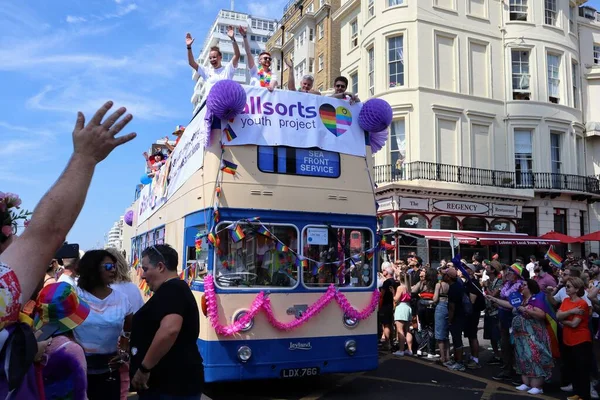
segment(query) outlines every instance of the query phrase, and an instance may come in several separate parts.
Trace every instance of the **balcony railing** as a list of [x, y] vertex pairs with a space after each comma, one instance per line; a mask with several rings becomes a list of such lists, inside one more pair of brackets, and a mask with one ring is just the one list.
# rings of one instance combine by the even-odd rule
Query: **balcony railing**
[[594, 176], [584, 176], [554, 173], [518, 172], [491, 170], [418, 161], [404, 164], [400, 169], [394, 165], [383, 165], [374, 167], [374, 181], [378, 184], [402, 181], [423, 180], [437, 181], [470, 185], [489, 186], [516, 189], [552, 190], [589, 193], [600, 195], [600, 180]]

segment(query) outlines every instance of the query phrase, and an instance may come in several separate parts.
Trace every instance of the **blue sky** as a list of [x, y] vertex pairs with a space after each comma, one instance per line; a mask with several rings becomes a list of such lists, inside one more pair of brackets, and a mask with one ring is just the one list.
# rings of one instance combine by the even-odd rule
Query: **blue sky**
[[[150, 143], [171, 133], [177, 124], [187, 125], [191, 116], [190, 100], [194, 83], [191, 79], [191, 70], [187, 64], [184, 37], [189, 30], [196, 38], [194, 50], [197, 55], [217, 11], [230, 6], [230, 0], [96, 0], [26, 1], [0, 0], [0, 88], [0, 135], [3, 145], [4, 160], [0, 164], [0, 190], [18, 193], [23, 198], [23, 207], [31, 210], [62, 171], [72, 150], [71, 135], [77, 110], [81, 110], [88, 116], [107, 100], [114, 100], [117, 106], [125, 105], [135, 117], [127, 128], [139, 134], [135, 140], [117, 150], [97, 168], [84, 209], [67, 239], [89, 249], [99, 245], [114, 222], [131, 204], [135, 188], [143, 172], [144, 164], [141, 153], [148, 149]], [[236, 0], [236, 10], [259, 16], [279, 18], [286, 0], [255, 1]], [[600, 8], [600, 0], [592, 0], [589, 5]]]
[[[219, 9], [230, 9], [230, 0], [100, 0], [22, 1], [2, 0], [0, 8], [0, 74], [0, 137], [3, 143], [4, 161], [0, 163], [0, 191], [15, 192], [21, 196], [24, 208], [32, 210], [63, 169], [72, 150], [71, 135], [77, 111], [82, 110], [87, 117], [107, 100], [114, 100], [117, 106], [126, 106], [135, 117], [127, 131], [137, 131], [138, 138], [117, 150], [97, 168], [84, 208], [67, 239], [89, 249], [103, 243], [105, 233], [130, 205], [144, 168], [142, 152], [148, 149], [151, 142], [170, 134], [177, 124], [188, 125], [192, 110], [190, 100], [193, 91], [192, 70], [187, 64], [184, 36], [188, 30], [197, 38], [193, 48], [197, 54]], [[281, 16], [284, 0], [269, 1], [269, 7], [264, 7], [265, 1], [238, 1], [235, 10], [276, 18]]]

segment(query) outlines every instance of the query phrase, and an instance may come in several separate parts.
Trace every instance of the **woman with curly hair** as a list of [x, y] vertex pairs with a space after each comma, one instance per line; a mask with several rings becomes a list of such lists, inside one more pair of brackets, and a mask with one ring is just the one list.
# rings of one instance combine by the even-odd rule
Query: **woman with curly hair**
[[119, 400], [121, 396], [121, 389], [119, 369], [126, 358], [127, 344], [132, 322], [132, 308], [127, 296], [121, 292], [110, 287], [117, 275], [117, 260], [112, 254], [104, 250], [87, 251], [80, 261], [79, 268], [80, 275], [78, 283], [80, 298], [89, 304], [91, 310], [87, 319], [73, 331], [75, 338], [84, 350], [88, 368], [87, 372], [88, 382], [88, 400]]

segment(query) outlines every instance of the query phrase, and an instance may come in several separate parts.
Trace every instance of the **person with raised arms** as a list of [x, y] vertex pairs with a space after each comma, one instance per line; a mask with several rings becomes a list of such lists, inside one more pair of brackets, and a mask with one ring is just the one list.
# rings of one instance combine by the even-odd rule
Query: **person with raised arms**
[[247, 38], [247, 29], [241, 26], [237, 29], [242, 36], [247, 59], [248, 60], [247, 64], [250, 72], [250, 85], [265, 88], [272, 92], [276, 87], [278, 83], [277, 76], [271, 69], [271, 64], [272, 58], [270, 53], [266, 51], [260, 52], [258, 60], [260, 65], [256, 66], [249, 42]]
[[230, 62], [223, 66], [222, 63], [222, 54], [218, 46], [214, 46], [210, 48], [209, 57], [210, 67], [200, 66], [195, 60], [191, 47], [195, 39], [191, 35], [188, 31], [186, 35], [186, 40], [188, 60], [189, 65], [196, 71], [208, 85], [206, 93], [210, 92], [210, 88], [218, 81], [223, 80], [232, 80], [240, 58], [240, 52], [239, 47], [235, 38], [235, 32], [233, 26], [228, 26], [227, 31], [227, 36], [231, 39], [234, 51], [234, 55]]
[[289, 67], [288, 90], [309, 93], [317, 95], [322, 95], [319, 91], [312, 90], [314, 83], [314, 77], [311, 75], [304, 75], [300, 83], [300, 87], [296, 90], [294, 71], [294, 64], [291, 58], [284, 59], [285, 64]]
[[357, 94], [352, 94], [351, 92], [347, 92], [348, 83], [349, 83], [347, 78], [343, 76], [340, 76], [335, 79], [334, 84], [334, 94], [330, 95], [331, 97], [348, 101], [352, 106], [352, 104], [360, 102], [360, 100]]

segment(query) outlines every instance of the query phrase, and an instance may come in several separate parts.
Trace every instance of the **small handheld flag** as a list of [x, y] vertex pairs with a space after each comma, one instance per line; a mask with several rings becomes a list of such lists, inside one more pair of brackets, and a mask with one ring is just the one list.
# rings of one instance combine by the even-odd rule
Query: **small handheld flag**
[[230, 175], [235, 175], [237, 170], [238, 165], [232, 162], [226, 160], [222, 160], [221, 170], [225, 173], [232, 174]]
[[559, 268], [561, 267], [563, 259], [554, 251], [553, 246], [550, 246], [550, 247], [546, 254], [545, 253], [545, 258], [549, 260], [553, 265]]

